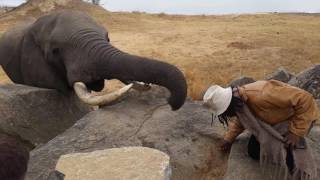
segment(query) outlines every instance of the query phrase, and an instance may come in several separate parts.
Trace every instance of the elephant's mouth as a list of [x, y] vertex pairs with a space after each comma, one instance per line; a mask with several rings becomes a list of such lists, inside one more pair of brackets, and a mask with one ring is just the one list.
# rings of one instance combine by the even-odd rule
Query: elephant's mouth
[[90, 83], [76, 82], [72, 85], [77, 95], [84, 103], [95, 106], [101, 106], [110, 104], [118, 99], [123, 96], [132, 88], [139, 91], [145, 91], [150, 90], [151, 86], [148, 84], [133, 81], [133, 82], [117, 90], [110, 93], [103, 93], [100, 95], [94, 94], [90, 91], [92, 90], [97, 91], [101, 91], [104, 87], [104, 81], [103, 79], [102, 83], [97, 81], [94, 83]]
[[104, 85], [105, 80], [103, 79], [95, 81], [92, 82], [86, 83], [85, 84], [89, 90], [92, 90], [98, 92], [102, 91], [104, 88], [105, 83]]

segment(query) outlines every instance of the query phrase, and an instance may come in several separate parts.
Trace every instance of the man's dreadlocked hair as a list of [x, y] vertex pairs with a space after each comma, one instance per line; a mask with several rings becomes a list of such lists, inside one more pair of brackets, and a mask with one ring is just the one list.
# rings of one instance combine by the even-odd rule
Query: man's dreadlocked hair
[[[218, 116], [219, 121], [224, 125], [227, 125], [228, 127], [228, 122], [232, 117], [236, 116], [236, 112], [242, 108], [243, 104], [243, 102], [241, 98], [233, 95], [231, 101], [230, 105], [228, 107], [225, 112]], [[231, 86], [232, 90], [233, 89], [235, 88]], [[238, 92], [238, 87], [237, 90]]]

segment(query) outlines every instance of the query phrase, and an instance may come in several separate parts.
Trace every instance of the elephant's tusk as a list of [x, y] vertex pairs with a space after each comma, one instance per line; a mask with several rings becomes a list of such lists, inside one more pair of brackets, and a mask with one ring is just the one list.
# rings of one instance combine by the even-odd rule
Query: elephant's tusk
[[103, 95], [94, 95], [89, 92], [86, 86], [83, 82], [76, 82], [73, 87], [78, 97], [84, 102], [90, 105], [98, 106], [105, 105], [109, 104], [114, 101], [121, 97], [128, 91], [132, 88], [133, 84], [130, 84], [116, 91]]

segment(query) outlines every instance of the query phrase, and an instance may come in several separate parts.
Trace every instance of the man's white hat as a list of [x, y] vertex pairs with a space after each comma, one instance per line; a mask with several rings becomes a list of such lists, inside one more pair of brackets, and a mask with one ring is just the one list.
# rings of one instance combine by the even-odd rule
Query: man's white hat
[[212, 109], [216, 115], [220, 115], [226, 111], [231, 102], [232, 96], [232, 89], [231, 87], [225, 88], [223, 88], [217, 85], [212, 85], [214, 86], [209, 87], [205, 94], [203, 98], [204, 104], [210, 107], [211, 111]]

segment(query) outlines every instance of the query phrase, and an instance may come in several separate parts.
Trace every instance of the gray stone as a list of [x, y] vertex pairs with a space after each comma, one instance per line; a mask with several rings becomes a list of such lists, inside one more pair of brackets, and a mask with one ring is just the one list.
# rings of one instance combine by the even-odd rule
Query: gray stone
[[259, 173], [259, 162], [252, 159], [248, 156], [247, 151], [247, 146], [249, 138], [249, 134], [241, 134], [233, 144], [230, 153], [228, 163], [228, 167], [226, 173], [224, 177], [224, 180], [250, 180], [252, 179], [263, 180], [263, 176]]
[[114, 148], [86, 153], [76, 153], [64, 155], [60, 157], [56, 166], [56, 170], [65, 174], [65, 180], [100, 180], [104, 179], [117, 180], [131, 180], [135, 179], [142, 180], [169, 180], [171, 176], [170, 159], [168, 155], [155, 149], [143, 147], [125, 147], [121, 148]]
[[266, 78], [268, 80], [272, 80], [270, 79], [276, 80], [287, 83], [288, 82], [295, 76], [293, 75], [287, 71], [287, 70], [283, 68], [279, 68], [278, 70]]
[[66, 176], [64, 174], [58, 171], [54, 171], [50, 173], [48, 179], [46, 180], [65, 180], [64, 177]]
[[230, 82], [229, 86], [235, 87], [239, 86], [243, 86], [243, 85], [255, 82], [257, 80], [252, 79], [254, 78], [248, 77], [240, 77], [236, 79], [235, 79]]
[[300, 73], [295, 77], [291, 79], [288, 83], [292, 85], [303, 89], [311, 93], [316, 99], [320, 99], [320, 63], [319, 65], [315, 65], [315, 66], [308, 69]]
[[143, 146], [157, 149], [168, 154], [171, 160], [172, 174], [172, 180], [191, 179], [211, 179], [223, 177], [226, 164], [226, 155], [223, 155], [216, 147], [224, 131], [223, 126], [216, 120], [211, 128], [211, 116], [210, 112], [197, 103], [187, 101], [183, 107], [177, 111], [171, 111], [164, 98], [168, 95], [166, 90], [153, 87], [151, 91], [145, 92], [130, 91], [124, 99], [118, 103], [89, 113], [81, 119], [73, 126], [46, 144], [32, 151], [27, 174], [27, 179], [32, 180], [40, 180], [47, 179], [50, 172], [54, 170], [57, 161], [61, 155], [78, 152], [88, 152], [110, 148], [132, 146]]
[[65, 96], [59, 93], [55, 90], [44, 89], [20, 85], [5, 85], [0, 87], [0, 132], [17, 136], [28, 148], [32, 148], [40, 144], [45, 143], [71, 126], [80, 118], [90, 111], [90, 108], [79, 101], [75, 95]]
[[[225, 175], [224, 180], [246, 180], [250, 179], [269, 180], [264, 176], [263, 176], [261, 171], [259, 167], [259, 161], [256, 161], [250, 158], [247, 153], [247, 146], [249, 139], [249, 134], [243, 134], [239, 136], [233, 145], [230, 153], [228, 163], [228, 167]], [[320, 127], [314, 127], [309, 135], [308, 141], [315, 155], [316, 164], [318, 164], [318, 175], [320, 172], [320, 146], [319, 142], [320, 136]]]

